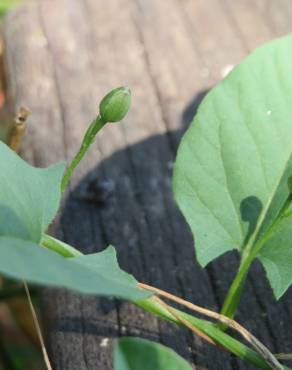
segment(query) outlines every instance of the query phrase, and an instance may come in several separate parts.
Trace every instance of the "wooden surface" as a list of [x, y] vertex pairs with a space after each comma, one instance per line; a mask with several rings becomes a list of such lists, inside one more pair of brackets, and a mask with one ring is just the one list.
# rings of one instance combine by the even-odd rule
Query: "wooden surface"
[[[5, 30], [8, 83], [12, 105], [15, 110], [21, 103], [26, 105], [33, 111], [22, 153], [28, 161], [38, 166], [46, 166], [64, 158], [70, 160], [77, 149], [86, 126], [97, 114], [97, 102], [109, 89], [121, 85], [129, 85], [133, 92], [133, 106], [123, 124], [114, 124], [105, 128], [73, 179], [54, 231], [56, 235], [87, 253], [101, 250], [109, 243], [116, 245], [121, 266], [135, 275], [138, 280], [155, 285], [184, 297], [202, 306], [217, 310], [220, 305], [237, 267], [237, 257], [232, 253], [220, 258], [203, 270], [195, 262], [192, 239], [187, 226], [175, 206], [171, 192], [172, 165], [179, 140], [205, 91], [219, 81], [229, 66], [237, 63], [251, 50], [261, 43], [291, 31], [292, 2], [287, 0], [113, 0], [43, 0], [37, 4], [30, 4], [12, 12], [7, 18]], [[111, 355], [113, 340], [122, 335], [142, 336], [156, 340], [174, 348], [198, 369], [253, 369], [225, 353], [220, 352], [191, 334], [157, 319], [124, 302], [80, 296], [69, 291], [45, 289], [43, 293], [43, 313], [45, 317], [47, 338], [54, 370], [112, 370]], [[237, 318], [275, 352], [292, 352], [292, 290], [276, 304], [259, 264], [255, 264], [249, 276]]]

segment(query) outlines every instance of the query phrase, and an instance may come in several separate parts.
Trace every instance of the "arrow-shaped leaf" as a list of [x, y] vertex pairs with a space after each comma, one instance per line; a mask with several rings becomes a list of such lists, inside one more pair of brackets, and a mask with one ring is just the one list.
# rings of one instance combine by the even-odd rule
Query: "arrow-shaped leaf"
[[[175, 166], [173, 186], [176, 199], [191, 228], [196, 240], [197, 258], [203, 266], [223, 253], [235, 248], [248, 254], [252, 252], [256, 243], [264, 236], [276, 219], [288, 195], [287, 179], [292, 173], [292, 50], [292, 37], [288, 36], [270, 43], [256, 50], [209, 93], [202, 103], [194, 120], [184, 137], [180, 146]], [[278, 254], [283, 260], [291, 255], [292, 233], [286, 230], [284, 241], [282, 233], [277, 233], [260, 252], [276, 295], [280, 296], [292, 281], [292, 268], [290, 273], [286, 271], [284, 279], [280, 259], [274, 260], [273, 265], [268, 262], [268, 250]], [[292, 217], [286, 223], [292, 223]]]

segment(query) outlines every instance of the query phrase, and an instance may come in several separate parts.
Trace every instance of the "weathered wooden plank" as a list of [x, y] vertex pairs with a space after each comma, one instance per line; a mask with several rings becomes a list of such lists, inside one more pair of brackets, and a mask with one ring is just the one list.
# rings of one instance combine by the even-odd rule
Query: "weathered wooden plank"
[[[71, 183], [55, 230], [59, 236], [88, 253], [100, 250], [110, 243], [116, 245], [121, 265], [141, 280], [164, 288], [204, 306], [217, 309], [221, 302], [236, 268], [237, 260], [232, 256], [221, 258], [204, 271], [195, 263], [192, 238], [173, 201], [170, 183], [171, 168], [177, 146], [185, 125], [194, 111], [194, 97], [197, 103], [203, 91], [220, 79], [227, 65], [237, 63], [252, 47], [276, 34], [284, 32], [279, 19], [287, 19], [289, 12], [281, 10], [268, 12], [273, 28], [265, 17], [265, 5], [272, 6], [272, 0], [258, 1], [254, 12], [251, 1], [210, 0], [157, 2], [153, 0], [108, 0], [104, 2], [93, 0], [43, 0], [37, 5], [27, 6], [11, 14], [6, 23], [7, 62], [11, 99], [15, 106], [25, 103], [34, 111], [24, 145], [24, 154], [31, 163], [45, 165], [62, 158], [71, 159], [77, 149], [86, 126], [97, 112], [97, 102], [107, 90], [118, 85], [128, 84], [133, 90], [133, 108], [124, 123], [105, 128]], [[55, 369], [111, 369], [112, 339], [121, 335], [140, 335], [161, 341], [173, 347], [198, 368], [219, 369], [246, 369], [251, 368], [210, 347], [191, 335], [146, 314], [126, 303], [80, 296], [60, 290], [44, 290], [44, 311], [49, 330], [48, 340]], [[286, 340], [285, 350], [290, 351], [291, 335], [285, 330], [291, 317], [289, 295], [276, 306], [266, 282], [261, 279], [262, 269], [256, 264], [248, 282], [239, 317], [273, 349], [282, 350]], [[281, 338], [276, 338], [278, 325]]]
[[288, 0], [282, 0], [280, 7], [275, 1], [270, 1], [264, 0], [266, 1], [256, 1], [256, 8], [258, 12], [267, 26], [272, 32], [274, 36], [281, 36], [291, 32], [291, 25], [290, 18], [291, 20], [292, 11], [291, 2]]
[[[13, 111], [23, 104], [29, 106], [33, 113], [29, 121], [28, 133], [25, 137], [23, 148], [24, 155], [30, 161], [38, 165], [43, 166], [62, 158], [64, 154], [62, 143], [62, 115], [56, 93], [54, 81], [52, 74], [52, 65], [51, 56], [47, 48], [47, 40], [40, 27], [38, 13], [36, 7], [27, 5], [10, 14], [7, 19], [5, 30], [5, 37], [7, 45], [13, 44], [13, 47], [7, 47], [5, 56], [6, 68], [10, 99]], [[20, 33], [25, 31], [26, 36], [25, 40], [19, 37]]]

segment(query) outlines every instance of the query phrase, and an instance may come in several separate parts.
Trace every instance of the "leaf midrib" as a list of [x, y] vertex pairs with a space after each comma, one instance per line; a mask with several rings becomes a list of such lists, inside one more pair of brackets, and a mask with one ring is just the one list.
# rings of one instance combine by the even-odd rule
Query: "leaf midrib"
[[[289, 163], [292, 157], [292, 150], [289, 155], [287, 161], [285, 161], [284, 169], [280, 176], [279, 177], [276, 182], [275, 187], [271, 194], [268, 198], [266, 205], [263, 209], [262, 213], [261, 213], [254, 232], [250, 237], [247, 242], [242, 251], [244, 251], [249, 254], [248, 252], [250, 252], [256, 241], [260, 231], [266, 219], [266, 217], [270, 209], [272, 203], [274, 199], [283, 178], [286, 172]], [[266, 231], [263, 235], [263, 238], [266, 233]]]

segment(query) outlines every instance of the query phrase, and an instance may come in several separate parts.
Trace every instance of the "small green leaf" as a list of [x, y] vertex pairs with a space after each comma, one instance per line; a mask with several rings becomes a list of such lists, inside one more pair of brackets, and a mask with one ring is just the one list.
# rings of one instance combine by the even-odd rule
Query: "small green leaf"
[[0, 237], [0, 272], [11, 278], [23, 280], [37, 284], [62, 287], [74, 290], [83, 293], [100, 295], [105, 296], [114, 296], [131, 300], [143, 299], [149, 296], [147, 292], [138, 288], [136, 280], [131, 276], [121, 270], [118, 265], [114, 248], [110, 247], [105, 251], [95, 254], [67, 259], [55, 253], [32, 242], [10, 237]]
[[3, 143], [0, 143], [0, 236], [8, 236], [33, 241], [37, 243], [40, 241], [42, 233], [46, 231], [56, 214], [59, 206], [61, 192], [60, 185], [65, 166], [63, 162], [45, 169], [35, 168], [28, 164]]
[[[203, 266], [225, 252], [233, 249], [250, 254], [259, 240], [265, 235], [278, 216], [289, 194], [288, 179], [292, 173], [292, 103], [292, 37], [288, 36], [269, 43], [256, 50], [209, 93], [202, 103], [194, 120], [181, 142], [175, 166], [173, 184], [175, 197], [194, 234], [196, 245], [197, 258]], [[275, 289], [274, 279], [277, 280], [275, 293], [278, 297], [292, 282], [292, 270], [282, 269], [282, 262], [291, 255], [292, 233], [287, 231], [284, 238], [279, 232], [262, 249], [260, 254], [268, 273], [272, 285]], [[281, 257], [269, 262], [266, 248]], [[290, 216], [286, 223], [292, 224]]]
[[160, 344], [152, 342], [147, 340], [135, 338], [129, 338], [125, 337], [125, 338], [120, 339], [115, 347], [114, 354], [114, 370], [192, 370], [192, 367], [182, 358], [171, 349]]

